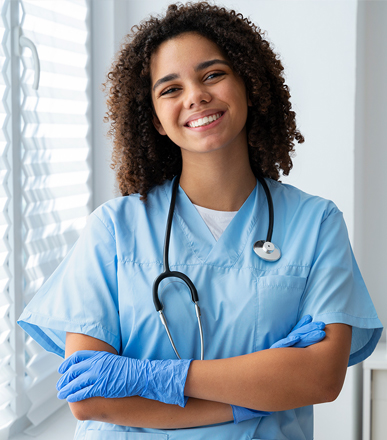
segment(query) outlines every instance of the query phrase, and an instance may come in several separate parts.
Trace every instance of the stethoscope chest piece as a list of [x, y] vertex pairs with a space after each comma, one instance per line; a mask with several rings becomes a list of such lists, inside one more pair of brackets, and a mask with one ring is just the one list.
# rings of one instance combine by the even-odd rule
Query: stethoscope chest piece
[[276, 261], [280, 259], [281, 255], [280, 249], [270, 241], [258, 240], [260, 241], [255, 242], [254, 246], [253, 247], [254, 252], [263, 260], [272, 262]]

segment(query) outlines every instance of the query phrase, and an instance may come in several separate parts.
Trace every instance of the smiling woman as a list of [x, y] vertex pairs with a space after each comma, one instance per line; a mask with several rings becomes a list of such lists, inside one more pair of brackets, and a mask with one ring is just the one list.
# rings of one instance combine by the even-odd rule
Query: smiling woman
[[[311, 440], [313, 436], [313, 404], [334, 400], [340, 392], [348, 366], [360, 362], [372, 352], [383, 330], [352, 254], [342, 214], [333, 203], [279, 182], [280, 173], [287, 174], [292, 166], [291, 155], [295, 141], [304, 141], [297, 128], [282, 75], [283, 67], [256, 26], [237, 13], [204, 3], [170, 6], [164, 17], [152, 18], [140, 25], [122, 47], [108, 76], [108, 112], [114, 144], [113, 163], [123, 197], [105, 203], [92, 214], [81, 239], [22, 314], [19, 324], [47, 349], [67, 358], [61, 365], [58, 397], [67, 400], [79, 421], [76, 439], [234, 439]], [[271, 236], [282, 247], [276, 258], [262, 257], [275, 251]], [[267, 230], [267, 241], [261, 240]]]
[[[180, 144], [165, 134], [161, 115], [156, 106], [162, 105], [164, 111], [172, 112], [172, 105], [162, 101], [179, 95], [179, 101], [189, 98], [188, 93], [198, 93], [193, 88], [192, 75], [196, 75], [196, 87], [200, 78], [204, 100], [208, 99], [208, 91], [222, 89], [225, 77], [227, 85], [233, 78], [236, 88], [229, 97], [245, 101], [239, 123], [244, 119], [248, 148], [248, 155], [253, 174], [278, 180], [280, 173], [288, 174], [292, 167], [291, 154], [294, 148], [294, 141], [303, 142], [303, 138], [295, 125], [295, 113], [291, 110], [290, 95], [283, 78], [283, 68], [277, 56], [256, 26], [247, 19], [242, 19], [237, 13], [202, 2], [191, 6], [169, 6], [166, 16], [161, 19], [152, 18], [134, 28], [134, 33], [127, 36], [127, 42], [117, 56], [105, 87], [109, 94], [108, 101], [109, 112], [107, 119], [112, 122], [110, 133], [114, 141], [113, 164], [122, 195], [140, 193], [145, 200], [149, 189], [180, 173], [182, 168]], [[179, 124], [187, 124], [191, 119], [209, 116], [206, 111], [223, 110], [224, 102], [218, 110], [212, 102], [205, 108], [186, 111], [179, 117]], [[183, 79], [185, 83], [183, 98], [181, 88]], [[213, 97], [220, 106], [219, 97]], [[155, 121], [157, 132], [152, 129]], [[188, 78], [188, 62], [191, 70]]]
[[[243, 80], [236, 74], [215, 43], [197, 33], [185, 33], [161, 44], [151, 58], [151, 80], [155, 81], [152, 94], [152, 100], [155, 113], [153, 121], [158, 132], [162, 135], [167, 135], [181, 150], [183, 165], [182, 180], [188, 171], [187, 166], [194, 163], [204, 172], [208, 172], [208, 157], [194, 159], [198, 153], [214, 152], [226, 148], [230, 151], [226, 155], [247, 159], [246, 169], [250, 169], [248, 159], [246, 125], [248, 102], [247, 92]], [[220, 162], [224, 156], [224, 151], [212, 154], [213, 160]], [[252, 178], [255, 187], [255, 179], [252, 174]], [[171, 70], [177, 73], [168, 74]]]
[[[246, 127], [249, 100], [244, 82], [240, 76], [236, 74], [218, 46], [212, 41], [196, 33], [186, 32], [161, 44], [152, 56], [151, 61], [152, 100], [154, 111], [153, 123], [160, 134], [166, 136], [180, 148], [183, 165], [180, 180], [180, 184], [190, 196], [193, 203], [219, 210], [237, 211], [256, 184], [256, 179], [250, 167]], [[199, 199], [196, 189], [206, 176], [213, 174], [214, 167], [223, 168], [220, 175], [230, 177], [229, 168], [230, 160], [234, 165], [233, 170], [244, 170], [245, 184], [238, 188], [239, 197], [233, 204], [221, 205], [220, 194], [217, 198], [218, 203], [208, 200]], [[205, 156], [199, 153], [211, 153]], [[218, 175], [216, 182], [220, 183]]]

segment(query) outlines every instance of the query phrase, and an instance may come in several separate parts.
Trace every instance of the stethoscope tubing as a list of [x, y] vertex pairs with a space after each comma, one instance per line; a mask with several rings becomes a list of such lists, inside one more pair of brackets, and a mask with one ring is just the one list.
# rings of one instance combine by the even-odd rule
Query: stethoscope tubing
[[155, 280], [153, 286], [153, 301], [157, 312], [158, 311], [163, 310], [163, 306], [158, 297], [158, 287], [162, 280], [169, 277], [179, 278], [188, 285], [191, 295], [192, 302], [196, 304], [199, 300], [197, 291], [195, 286], [188, 276], [181, 272], [175, 271], [171, 271], [169, 265], [169, 247], [171, 232], [172, 221], [177, 193], [177, 188], [179, 184], [179, 176], [176, 176], [173, 186], [172, 195], [168, 216], [164, 242], [163, 259], [163, 271]]
[[163, 271], [155, 280], [153, 284], [153, 300], [156, 310], [159, 314], [160, 319], [167, 333], [169, 340], [176, 355], [180, 360], [181, 358], [174, 342], [168, 326], [167, 321], [163, 312], [163, 305], [158, 296], [158, 289], [161, 282], [162, 281], [167, 278], [177, 278], [182, 280], [188, 287], [190, 291], [192, 302], [194, 303], [198, 324], [201, 343], [201, 360], [204, 360], [204, 340], [200, 308], [198, 304], [199, 300], [197, 291], [195, 286], [188, 276], [181, 272], [175, 271], [171, 271], [169, 265], [169, 247], [172, 222], [179, 180], [180, 176], [176, 176], [175, 180], [173, 184], [172, 195], [170, 206], [168, 214], [163, 253]]
[[267, 184], [265, 180], [262, 176], [258, 176], [257, 179], [260, 183], [264, 189], [267, 200], [268, 207], [269, 213], [269, 223], [267, 235], [266, 242], [271, 242], [272, 238], [274, 223], [274, 212], [273, 203], [270, 191]]
[[[200, 309], [198, 304], [199, 300], [198, 294], [195, 286], [188, 276], [181, 272], [175, 271], [171, 271], [169, 265], [169, 248], [172, 223], [176, 199], [180, 176], [178, 174], [173, 183], [171, 200], [168, 215], [164, 242], [163, 257], [163, 271], [154, 281], [152, 290], [154, 306], [159, 314], [160, 319], [167, 333], [170, 342], [177, 357], [181, 359], [171, 334], [163, 311], [164, 307], [159, 298], [158, 293], [159, 285], [164, 279], [173, 277], [182, 280], [188, 286], [191, 295], [191, 299], [194, 304], [198, 323], [201, 345], [201, 360], [204, 360], [204, 340]], [[271, 242], [274, 224], [274, 212], [273, 203], [270, 191], [265, 180], [261, 175], [257, 177], [265, 192], [267, 200], [269, 212], [269, 223], [266, 241], [260, 240], [255, 243], [253, 248], [257, 255], [267, 261], [276, 261], [280, 258], [281, 254], [280, 250]]]

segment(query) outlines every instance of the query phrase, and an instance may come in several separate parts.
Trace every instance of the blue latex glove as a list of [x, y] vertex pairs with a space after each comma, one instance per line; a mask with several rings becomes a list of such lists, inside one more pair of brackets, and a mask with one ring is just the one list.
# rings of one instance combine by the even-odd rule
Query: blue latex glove
[[[322, 322], [312, 322], [312, 317], [309, 315], [305, 315], [292, 330], [287, 337], [280, 340], [273, 344], [270, 348], [280, 348], [293, 347], [304, 348], [320, 341], [325, 338], [325, 333], [323, 330], [326, 325]], [[234, 418], [234, 423], [237, 423], [254, 418], [267, 416], [271, 414], [271, 412], [260, 411], [232, 405], [231, 404]]]
[[305, 315], [297, 324], [292, 330], [287, 337], [280, 340], [273, 344], [270, 348], [280, 348], [291, 347], [304, 348], [319, 342], [325, 338], [325, 333], [323, 330], [326, 324], [320, 321], [312, 322], [312, 317], [309, 315]]
[[76, 352], [65, 360], [60, 366], [58, 370], [63, 375], [57, 383], [58, 399], [65, 399], [69, 402], [75, 402], [97, 396], [109, 398], [116, 398], [127, 397], [136, 395], [170, 404], [175, 404], [184, 407], [188, 399], [184, 394], [184, 388], [189, 367], [192, 360], [138, 360], [105, 352], [84, 350]]
[[269, 415], [273, 413], [271, 412], [262, 411], [249, 409], [248, 408], [231, 405], [233, 414], [234, 422], [234, 424], [236, 424], [246, 420], [248, 420], [259, 417], [264, 417]]

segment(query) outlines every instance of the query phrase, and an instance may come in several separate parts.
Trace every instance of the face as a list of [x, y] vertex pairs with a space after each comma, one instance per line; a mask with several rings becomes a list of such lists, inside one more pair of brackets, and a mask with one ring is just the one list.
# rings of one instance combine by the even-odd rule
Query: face
[[215, 150], [246, 147], [247, 141], [245, 127], [249, 102], [243, 80], [233, 70], [230, 63], [216, 44], [204, 37], [195, 33], [186, 33], [162, 43], [151, 59], [151, 71], [152, 97], [155, 113], [154, 124], [160, 135], [166, 135], [182, 149], [182, 155], [191, 154], [207, 153]]

